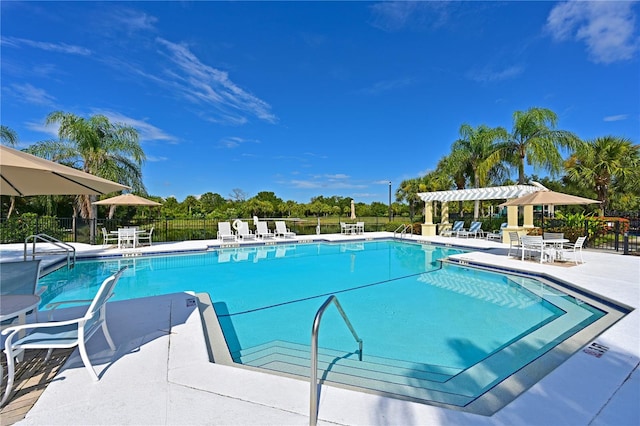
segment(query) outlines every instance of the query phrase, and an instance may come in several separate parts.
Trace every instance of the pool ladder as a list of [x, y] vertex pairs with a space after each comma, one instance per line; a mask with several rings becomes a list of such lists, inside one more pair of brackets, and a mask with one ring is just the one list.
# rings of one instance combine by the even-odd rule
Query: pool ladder
[[394, 238], [396, 238], [396, 234], [398, 233], [400, 234], [400, 238], [403, 238], [407, 233], [408, 230], [411, 235], [413, 234], [413, 224], [409, 224], [407, 225], [401, 224], [394, 232]]
[[331, 295], [318, 310], [315, 316], [312, 329], [311, 344], [311, 362], [310, 383], [311, 387], [310, 396], [310, 418], [309, 422], [311, 426], [317, 425], [318, 407], [318, 381], [317, 377], [318, 359], [318, 337], [320, 324], [322, 316], [325, 311], [331, 303], [335, 304], [337, 309], [359, 346], [358, 352], [360, 361], [362, 361], [363, 345], [362, 339], [359, 338], [354, 328], [349, 320], [335, 295]]
[[[66, 255], [67, 261], [67, 268], [71, 268], [75, 265], [76, 257], [76, 251], [75, 247], [67, 243], [61, 241], [49, 235], [42, 233], [38, 234], [32, 235], [26, 238], [24, 244], [23, 258], [26, 262], [28, 255], [34, 260], [36, 256], [53, 255]], [[50, 250], [37, 251], [37, 242], [41, 242], [53, 245], [56, 249]], [[28, 248], [30, 241], [32, 245], [30, 254]]]

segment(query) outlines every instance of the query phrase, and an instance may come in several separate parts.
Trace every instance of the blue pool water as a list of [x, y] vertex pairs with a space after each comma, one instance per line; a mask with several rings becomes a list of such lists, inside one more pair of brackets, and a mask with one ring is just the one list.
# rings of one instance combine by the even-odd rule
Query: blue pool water
[[[336, 295], [365, 346], [363, 361], [399, 371], [383, 381], [396, 383], [390, 392], [400, 394], [398, 387], [429, 390], [425, 396], [414, 390], [407, 390], [409, 396], [456, 405], [465, 405], [472, 399], [604, 315], [603, 311], [530, 278], [441, 263], [439, 259], [463, 252], [454, 248], [393, 241], [371, 241], [337, 244], [319, 243], [235, 248], [185, 255], [124, 258], [78, 262], [72, 270], [63, 268], [48, 275], [39, 281], [49, 289], [43, 294], [43, 305], [53, 301], [91, 298], [102, 280], [123, 266], [130, 266], [117, 285], [115, 300], [135, 298], [183, 291], [206, 292], [211, 296], [230, 353], [235, 362], [296, 374], [307, 361], [296, 362], [308, 355], [311, 327], [316, 312], [329, 295]], [[323, 318], [319, 343], [330, 364], [353, 356], [357, 346], [335, 309], [329, 308]], [[343, 373], [336, 381], [348, 382], [352, 373]], [[502, 371], [494, 372], [497, 363]]]

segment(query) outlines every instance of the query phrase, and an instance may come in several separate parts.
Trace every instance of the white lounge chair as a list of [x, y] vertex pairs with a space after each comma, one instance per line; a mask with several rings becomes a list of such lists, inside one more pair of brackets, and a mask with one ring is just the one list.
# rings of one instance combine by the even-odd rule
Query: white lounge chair
[[442, 236], [449, 236], [456, 235], [459, 231], [463, 230], [464, 225], [464, 221], [455, 221], [454, 224], [451, 229], [446, 229], [439, 234]]
[[275, 236], [272, 231], [268, 229], [267, 222], [262, 221], [258, 221], [256, 224], [256, 231], [255, 233], [257, 237], [262, 239], [269, 238], [274, 238]]
[[[51, 308], [50, 317], [55, 309], [62, 304], [69, 303], [91, 303], [83, 317], [58, 322], [54, 321], [26, 324], [10, 327], [1, 332], [6, 338], [4, 347], [7, 361], [8, 375], [6, 388], [0, 404], [4, 404], [10, 395], [14, 381], [15, 367], [15, 359], [24, 349], [48, 349], [45, 362], [50, 358], [53, 349], [78, 347], [82, 361], [92, 379], [98, 381], [99, 379], [91, 363], [86, 347], [86, 342], [101, 328], [111, 351], [116, 349], [107, 327], [106, 310], [107, 301], [114, 295], [113, 290], [126, 267], [104, 280], [97, 292], [93, 300], [72, 300], [53, 303], [46, 307]], [[27, 331], [25, 337], [19, 337], [19, 333]]]
[[276, 227], [275, 234], [276, 237], [280, 236], [284, 238], [292, 237], [290, 238], [296, 237], [296, 233], [290, 231], [286, 226], [285, 222], [283, 221], [276, 221], [275, 224]]
[[244, 241], [249, 240], [254, 240], [256, 239], [256, 235], [251, 232], [249, 228], [248, 223], [243, 221], [238, 221], [234, 223], [234, 226], [237, 226], [237, 236]]
[[228, 222], [218, 222], [218, 228], [217, 237], [221, 242], [230, 241], [237, 241], [237, 236], [232, 232], [231, 228], [231, 224]]

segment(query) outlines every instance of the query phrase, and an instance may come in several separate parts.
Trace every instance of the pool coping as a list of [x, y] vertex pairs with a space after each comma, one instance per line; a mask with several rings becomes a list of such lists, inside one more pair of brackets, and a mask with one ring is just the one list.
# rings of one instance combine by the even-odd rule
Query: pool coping
[[[152, 424], [217, 423], [240, 424], [303, 424], [308, 422], [309, 383], [210, 363], [199, 313], [192, 313], [184, 323], [174, 324], [162, 341], [167, 341], [167, 359], [149, 362], [164, 353], [149, 343], [110, 366], [97, 384], [91, 383], [82, 368], [65, 368], [59, 375], [64, 380], [52, 382], [22, 424], [117, 424], [131, 423]], [[319, 424], [486, 424], [638, 424], [640, 413], [637, 402], [639, 396], [640, 326], [638, 280], [640, 258], [585, 251], [586, 264], [573, 268], [560, 268], [504, 259], [508, 246], [478, 240], [478, 244], [492, 249], [465, 255], [467, 260], [489, 263], [531, 271], [551, 272], [553, 276], [630, 306], [636, 309], [597, 338], [597, 343], [610, 348], [599, 359], [580, 350], [510, 404], [492, 416], [487, 417], [331, 387], [323, 387], [320, 400]], [[137, 380], [141, 367], [150, 364], [167, 369], [164, 382]], [[159, 411], [157, 394], [173, 395]], [[184, 398], [201, 401], [201, 405], [181, 404]], [[415, 241], [433, 242], [428, 237], [410, 237]], [[176, 316], [181, 307], [176, 303], [169, 318]], [[175, 249], [180, 250], [193, 244], [176, 244]], [[158, 298], [135, 303], [160, 303]], [[435, 237], [434, 242], [455, 242], [454, 238], [443, 241]], [[136, 378], [136, 386], [130, 386], [132, 377]], [[469, 247], [467, 240], [457, 245]]]

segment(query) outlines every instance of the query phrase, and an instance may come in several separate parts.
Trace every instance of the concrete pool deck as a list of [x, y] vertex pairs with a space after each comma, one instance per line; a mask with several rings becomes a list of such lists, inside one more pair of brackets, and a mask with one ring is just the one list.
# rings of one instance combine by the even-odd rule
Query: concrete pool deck
[[[219, 424], [309, 424], [309, 382], [209, 363], [200, 314], [191, 293], [178, 294], [114, 302], [109, 305], [109, 327], [117, 348], [115, 353], [110, 352], [102, 336], [96, 336], [88, 343], [88, 350], [101, 379], [93, 383], [84, 368], [75, 351], [19, 425], [55, 425], [134, 424], [148, 425]], [[520, 261], [506, 256], [508, 246], [484, 240], [411, 236], [413, 240], [480, 248], [484, 250], [455, 256], [465, 261], [545, 274], [580, 287], [635, 309], [593, 341], [609, 348], [600, 358], [581, 350], [493, 416], [487, 417], [322, 385], [319, 407], [318, 424], [371, 425], [377, 424], [428, 425], [468, 424], [495, 424], [640, 425], [640, 374], [638, 370], [640, 357], [640, 257], [584, 250], [585, 264], [571, 267]], [[218, 246], [218, 241], [192, 241], [157, 245], [126, 251], [127, 255], [196, 251]], [[286, 242], [322, 240], [345, 241], [391, 237], [392, 233], [379, 232], [356, 236], [333, 235], [301, 236]], [[79, 256], [120, 255], [120, 250], [76, 244]], [[22, 259], [22, 245], [0, 247], [0, 260]], [[49, 264], [55, 259], [44, 257], [42, 263]], [[75, 313], [68, 309], [64, 314], [70, 316]]]

